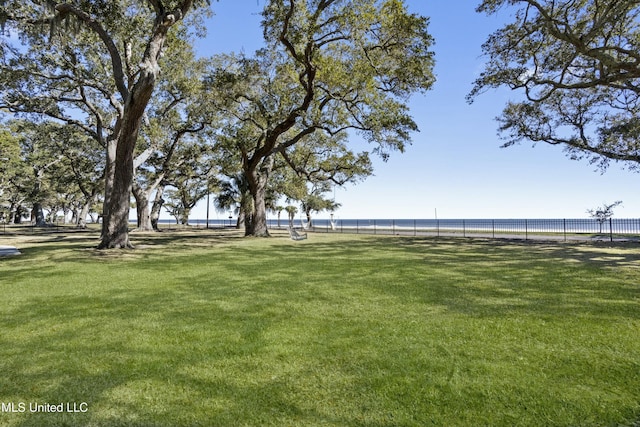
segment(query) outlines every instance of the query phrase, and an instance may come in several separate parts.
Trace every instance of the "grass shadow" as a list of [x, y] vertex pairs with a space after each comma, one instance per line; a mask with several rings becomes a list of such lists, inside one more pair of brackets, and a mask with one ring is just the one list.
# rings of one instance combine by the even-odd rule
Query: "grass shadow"
[[0, 264], [2, 287], [0, 354], [0, 401], [88, 402], [90, 411], [84, 414], [15, 414], [9, 426], [68, 425], [334, 425], [338, 426], [497, 425], [535, 425], [547, 421], [563, 425], [613, 425], [637, 417], [638, 371], [638, 254], [633, 247], [504, 242], [451, 239], [311, 235], [305, 242], [292, 242], [282, 235], [271, 239], [243, 239], [238, 233], [199, 232], [134, 236], [139, 249], [131, 251], [98, 251], [87, 249], [87, 240], [49, 240], [20, 260]]

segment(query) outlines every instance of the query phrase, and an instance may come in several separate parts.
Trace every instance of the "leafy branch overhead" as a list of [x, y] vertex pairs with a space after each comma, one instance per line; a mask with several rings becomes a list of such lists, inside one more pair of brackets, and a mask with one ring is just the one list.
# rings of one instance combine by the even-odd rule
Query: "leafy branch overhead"
[[478, 12], [497, 13], [502, 7], [511, 6], [516, 9], [513, 21], [491, 35], [482, 47], [487, 59], [484, 71], [476, 81], [469, 100], [492, 88], [506, 87], [523, 94], [524, 100], [508, 103], [498, 121], [507, 146], [523, 141], [542, 142], [563, 146], [571, 158], [578, 159], [586, 157], [604, 169], [611, 160], [624, 162], [630, 169], [637, 170], [640, 165], [640, 63], [640, 7], [636, 1], [561, 0], [485, 0], [478, 8]]

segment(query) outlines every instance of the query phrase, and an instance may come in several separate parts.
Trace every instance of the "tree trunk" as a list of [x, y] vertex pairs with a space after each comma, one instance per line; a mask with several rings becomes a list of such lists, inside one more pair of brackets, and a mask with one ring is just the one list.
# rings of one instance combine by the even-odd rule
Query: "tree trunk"
[[20, 205], [14, 202], [11, 202], [10, 208], [9, 213], [10, 211], [9, 217], [11, 222], [15, 224], [21, 224], [22, 222], [22, 209]]
[[[133, 248], [128, 235], [130, 203], [133, 178], [134, 151], [142, 119], [149, 97], [145, 96], [140, 100], [136, 102], [134, 93], [132, 93], [124, 114], [123, 123], [117, 145], [114, 169], [112, 190], [109, 195], [105, 210], [102, 241], [98, 247], [100, 249], [112, 249]], [[153, 86], [150, 82], [148, 90], [152, 90]]]
[[[143, 116], [153, 92], [160, 69], [158, 62], [169, 28], [176, 23], [176, 15], [171, 15], [171, 20], [164, 16], [158, 16], [155, 24], [154, 33], [147, 46], [143, 56], [137, 81], [127, 95], [124, 105], [122, 117], [116, 127], [118, 133], [113, 175], [113, 186], [109, 198], [105, 197], [105, 212], [102, 239], [98, 249], [126, 248], [134, 248], [129, 239], [128, 228], [128, 221], [130, 206], [130, 201], [134, 172], [134, 152]], [[183, 14], [191, 7], [192, 1], [183, 1], [181, 9]]]
[[305, 228], [311, 228], [312, 226], [312, 218], [311, 211], [307, 211], [306, 213], [307, 221], [307, 227]]
[[158, 226], [159, 218], [161, 212], [162, 206], [165, 201], [162, 197], [164, 190], [164, 185], [159, 185], [156, 190], [153, 205], [151, 210], [150, 219], [152, 226], [155, 231], [160, 231]]
[[91, 222], [95, 222], [91, 213], [92, 208], [94, 204], [97, 200], [98, 192], [98, 186], [92, 186], [91, 193], [83, 192], [84, 196], [84, 201], [80, 207], [79, 212], [77, 205], [74, 211], [75, 223], [77, 228], [86, 228], [87, 222], [87, 217], [91, 217]]
[[271, 169], [267, 166], [258, 171], [251, 172], [248, 180], [249, 188], [253, 201], [253, 210], [251, 218], [246, 218], [245, 236], [262, 237], [270, 237], [267, 226], [266, 205], [266, 193], [269, 173]]
[[180, 221], [182, 225], [187, 226], [189, 225], [189, 218], [191, 209], [189, 208], [184, 207], [180, 215], [181, 216]]
[[67, 223], [67, 221], [68, 215], [71, 210], [68, 205], [67, 206], [63, 206], [63, 215], [62, 222], [65, 226]]
[[122, 123], [117, 143], [113, 177], [113, 185], [111, 193], [108, 198], [108, 204], [105, 200], [105, 211], [102, 240], [97, 249], [111, 249], [134, 248], [129, 239], [128, 229], [131, 193], [134, 173], [134, 152], [144, 112], [152, 94], [155, 85], [156, 75], [159, 71], [157, 64], [148, 67], [135, 85], [129, 96], [125, 105]]
[[236, 223], [236, 229], [241, 229], [245, 224], [246, 213], [242, 210], [240, 210], [238, 214], [238, 217]]
[[137, 227], [136, 231], [154, 231], [151, 221], [150, 209], [149, 204], [150, 195], [151, 191], [143, 189], [139, 185], [133, 184], [133, 194], [135, 198], [136, 202], [137, 220]]
[[108, 208], [105, 208], [105, 213], [103, 226], [104, 232], [101, 243], [97, 248], [102, 249], [127, 248], [134, 248], [130, 242], [128, 232], [130, 204], [131, 188], [133, 176], [133, 150], [137, 134], [133, 137], [123, 137], [118, 145], [115, 168], [113, 187], [109, 199]]
[[47, 225], [43, 209], [42, 204], [38, 202], [36, 202], [33, 206], [33, 214], [35, 222], [35, 226], [38, 227], [46, 227]]
[[51, 224], [56, 222], [56, 215], [59, 209], [59, 208], [55, 205], [51, 207], [49, 212], [47, 216], [43, 211], [44, 221], [43, 227], [44, 225], [45, 227], [47, 223]]
[[87, 198], [80, 211], [76, 219], [76, 224], [77, 228], [86, 228], [86, 219], [89, 214], [91, 207], [93, 203], [93, 197], [91, 198]]
[[103, 206], [102, 221], [102, 233], [101, 238], [107, 235], [107, 222], [104, 220], [110, 216], [109, 212], [111, 196], [113, 192], [117, 144], [117, 138], [107, 140], [106, 153], [105, 185], [105, 190]]

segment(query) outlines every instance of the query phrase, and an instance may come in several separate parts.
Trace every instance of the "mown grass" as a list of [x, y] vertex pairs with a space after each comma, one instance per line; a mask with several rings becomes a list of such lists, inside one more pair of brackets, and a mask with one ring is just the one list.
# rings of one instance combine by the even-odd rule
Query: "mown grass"
[[[637, 424], [640, 419], [640, 251], [637, 245], [571, 244], [313, 234], [304, 242], [293, 242], [280, 235], [271, 239], [245, 239], [232, 232], [197, 231], [134, 236], [138, 250], [105, 252], [92, 250], [96, 235], [67, 233], [10, 238], [0, 243], [19, 245], [24, 255], [0, 260], [0, 402], [27, 403], [26, 413], [0, 413], [1, 426], [428, 426], [616, 426]], [[86, 413], [28, 413], [28, 403], [88, 403]]]

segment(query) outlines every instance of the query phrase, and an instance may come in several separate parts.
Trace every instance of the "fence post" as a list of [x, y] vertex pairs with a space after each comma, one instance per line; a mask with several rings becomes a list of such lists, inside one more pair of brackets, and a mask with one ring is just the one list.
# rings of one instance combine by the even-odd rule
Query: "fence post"
[[525, 240], [528, 240], [528, 221], [529, 220], [525, 219]]
[[463, 237], [466, 237], [466, 222], [463, 218]]
[[440, 235], [439, 219], [436, 219], [436, 225], [437, 237], [441, 236]]
[[613, 222], [611, 217], [609, 218], [610, 234], [610, 242], [613, 242]]
[[495, 221], [496, 220], [492, 219], [492, 238], [496, 239], [495, 238]]
[[374, 218], [373, 223], [374, 235], [377, 234], [376, 224], [376, 220]]
[[414, 237], [418, 236], [417, 235], [417, 221], [418, 220], [414, 219]]
[[563, 229], [564, 239], [565, 243], [567, 241], [567, 237], [566, 222], [566, 218], [563, 218]]

